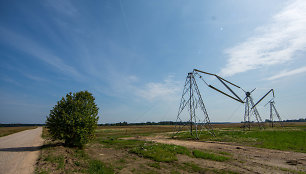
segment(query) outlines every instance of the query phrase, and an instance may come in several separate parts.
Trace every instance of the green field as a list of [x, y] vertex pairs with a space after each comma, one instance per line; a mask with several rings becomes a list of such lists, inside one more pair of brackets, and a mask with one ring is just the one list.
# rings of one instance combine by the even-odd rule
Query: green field
[[[244, 131], [240, 129], [234, 128], [218, 128], [214, 130], [215, 137], [206, 131], [204, 131], [200, 134], [199, 139], [201, 141], [212, 141], [229, 142], [233, 142], [238, 144], [264, 148], [281, 150], [301, 152], [306, 153], [306, 126], [295, 126], [297, 127], [274, 128], [270, 128], [262, 129], [254, 128], [249, 131]], [[176, 136], [177, 139], [192, 139], [189, 132], [182, 132], [178, 134]]]

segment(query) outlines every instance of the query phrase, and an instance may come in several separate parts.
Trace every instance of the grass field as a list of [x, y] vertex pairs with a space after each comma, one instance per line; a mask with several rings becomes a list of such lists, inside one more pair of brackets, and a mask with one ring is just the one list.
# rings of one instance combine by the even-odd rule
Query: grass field
[[[214, 131], [216, 136], [214, 137], [209, 133], [205, 131], [200, 135], [199, 139], [203, 141], [211, 141], [230, 142], [234, 142], [239, 144], [252, 146], [256, 147], [291, 151], [302, 152], [306, 153], [306, 126], [296, 126], [288, 127], [290, 126], [282, 128], [280, 127], [271, 129], [273, 128], [260, 129], [254, 128], [249, 131], [243, 131], [239, 129], [235, 128], [216, 128]], [[191, 139], [190, 132], [183, 132], [176, 135], [176, 139]]]
[[30, 127], [0, 127], [0, 137], [9, 135], [15, 133], [26, 130], [31, 129], [37, 128], [33, 126], [28, 126]]
[[[243, 131], [239, 128], [242, 124], [231, 124], [229, 125], [219, 125], [215, 126], [216, 138], [204, 131], [200, 137], [200, 141], [207, 141], [228, 142], [241, 145], [243, 150], [234, 146], [233, 150], [220, 148], [212, 146], [206, 149], [189, 146], [170, 144], [166, 144], [149, 141], [139, 140], [138, 137], [151, 137], [160, 136], [166, 138], [171, 136], [174, 130], [174, 126], [105, 126], [96, 128], [96, 138], [82, 150], [74, 148], [63, 147], [62, 142], [49, 140], [47, 131], [45, 128], [42, 135], [47, 140], [41, 154], [41, 156], [37, 164], [36, 173], [257, 173], [264, 173], [268, 172], [281, 173], [298, 173], [305, 174], [305, 168], [301, 168], [302, 164], [299, 161], [289, 160], [295, 167], [276, 167], [280, 161], [276, 160], [276, 166], [264, 164], [269, 154], [258, 161], [254, 160], [260, 154], [256, 153], [250, 158], [248, 152], [244, 152], [243, 145], [290, 151], [305, 152], [305, 131], [306, 126], [301, 124], [288, 126], [284, 128], [265, 129], [265, 130], [252, 129], [251, 131]], [[175, 139], [168, 139], [176, 141], [189, 140], [183, 142], [194, 142], [186, 132], [180, 132]], [[289, 153], [287, 159], [291, 159]], [[247, 169], [246, 166], [253, 166]]]

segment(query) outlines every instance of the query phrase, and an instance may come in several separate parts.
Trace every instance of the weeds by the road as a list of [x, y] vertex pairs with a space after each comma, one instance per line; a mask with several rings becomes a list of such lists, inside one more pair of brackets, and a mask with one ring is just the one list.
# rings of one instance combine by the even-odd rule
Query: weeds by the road
[[57, 141], [51, 141], [48, 137], [47, 130], [43, 130], [43, 135], [46, 139], [45, 144], [42, 148], [41, 154], [36, 167], [35, 173], [41, 174], [54, 173], [90, 173], [101, 174], [99, 173], [107, 174], [114, 173], [112, 166], [95, 159], [91, 158], [85, 151], [86, 149], [71, 148], [63, 146], [63, 142]]
[[106, 174], [110, 173], [114, 173], [114, 172], [111, 166], [94, 159], [90, 158], [84, 151], [80, 149], [72, 148], [65, 147], [61, 145], [54, 146], [50, 146], [42, 149], [41, 155], [38, 161], [35, 173], [72, 173], [106, 173]]

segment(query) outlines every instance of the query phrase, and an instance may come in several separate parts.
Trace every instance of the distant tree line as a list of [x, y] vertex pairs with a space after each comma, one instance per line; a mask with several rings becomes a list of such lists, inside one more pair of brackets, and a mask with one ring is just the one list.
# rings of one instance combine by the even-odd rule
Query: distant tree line
[[[113, 123], [97, 124], [100, 126], [120, 126], [137, 125], [179, 125], [190, 124], [190, 122], [179, 122], [169, 121], [153, 122], [135, 123], [127, 123], [128, 122], [124, 121], [125, 122]], [[1, 124], [0, 122], [0, 127], [15, 127], [32, 126], [45, 126], [45, 124]], [[281, 122], [306, 122], [306, 118], [299, 118], [301, 119], [284, 120]], [[229, 123], [231, 122], [212, 122], [212, 124], [224, 124]], [[265, 122], [271, 122], [271, 120], [267, 119], [266, 118]], [[243, 123], [242, 121], [241, 123]]]
[[[111, 123], [99, 124], [99, 126], [120, 126], [137, 125], [187, 125], [191, 123], [189, 122], [180, 122], [168, 121], [152, 122], [135, 123], [128, 123], [124, 121], [124, 122], [115, 123]], [[214, 124], [219, 124], [230, 123], [228, 122], [222, 122], [218, 123], [211, 123]], [[198, 124], [202, 124], [204, 123], [200, 123]]]
[[283, 120], [283, 122], [306, 122], [306, 118], [299, 118], [301, 119], [291, 120]]
[[[298, 119], [286, 120], [281, 121], [284, 122], [306, 122], [306, 118], [302, 118]], [[271, 122], [271, 120], [267, 119], [266, 118], [265, 122]], [[275, 122], [279, 122], [280, 121], [274, 120]]]

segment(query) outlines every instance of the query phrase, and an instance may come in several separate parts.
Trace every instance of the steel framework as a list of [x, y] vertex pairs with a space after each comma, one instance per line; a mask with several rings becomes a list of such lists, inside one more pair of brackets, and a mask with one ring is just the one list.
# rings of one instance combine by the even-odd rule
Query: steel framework
[[271, 99], [265, 106], [268, 104], [270, 105], [270, 125], [273, 129], [274, 125], [274, 121], [275, 123], [273, 115], [276, 115], [279, 121], [281, 127], [283, 127], [283, 123], [281, 118], [274, 104], [275, 104], [274, 99]]
[[[186, 78], [184, 87], [177, 116], [175, 129], [173, 137], [178, 133], [183, 130], [185, 126], [189, 125], [190, 135], [196, 139], [198, 139], [200, 134], [205, 126], [208, 132], [215, 136], [212, 125], [210, 123], [210, 119], [209, 117], [196, 81], [195, 76], [199, 78], [204, 81], [207, 86], [228, 97], [234, 100], [244, 104], [245, 108], [244, 119], [244, 123], [243, 127], [244, 129], [248, 128], [250, 131], [252, 121], [251, 120], [252, 115], [256, 118], [257, 123], [260, 128], [264, 128], [264, 124], [256, 107], [269, 93], [273, 92], [273, 98], [274, 96], [274, 90], [272, 89], [266, 93], [263, 97], [254, 104], [254, 100], [251, 96], [251, 94], [255, 89], [250, 92], [247, 92], [241, 88], [244, 91], [246, 96], [244, 100], [243, 100], [235, 93], [233, 89], [229, 87], [231, 85], [239, 89], [240, 87], [233, 83], [217, 75], [206, 72], [200, 70], [194, 69], [193, 72], [188, 73]], [[214, 76], [228, 89], [231, 94], [225, 92], [207, 83], [202, 77], [199, 73], [206, 75]], [[270, 99], [270, 117], [273, 127], [273, 110], [281, 122], [281, 119], [274, 105], [274, 101]], [[189, 117], [187, 121], [182, 119], [181, 114], [186, 107], [188, 110]], [[196, 111], [199, 107], [203, 113], [204, 117], [202, 120], [197, 116]]]
[[262, 120], [258, 111], [256, 107], [256, 105], [259, 103], [254, 104], [253, 97], [252, 99], [251, 94], [255, 89], [250, 92], [245, 92], [246, 95], [244, 105], [245, 105], [244, 122], [243, 128], [246, 129], [248, 128], [250, 131], [251, 125], [251, 117], [253, 114], [255, 118], [259, 127], [260, 128], [264, 128], [264, 126]]
[[[199, 90], [193, 72], [189, 72], [187, 76], [184, 87], [178, 112], [176, 122], [180, 124], [176, 124], [175, 128], [175, 132], [173, 135], [173, 137], [178, 133], [183, 130], [183, 128], [189, 124], [190, 133], [193, 138], [198, 139], [199, 139], [199, 136], [202, 131], [204, 127], [208, 130], [208, 132], [215, 136], [212, 125], [210, 124], [210, 120]], [[181, 117], [183, 110], [187, 107], [189, 114], [189, 120], [184, 122]], [[202, 120], [196, 115], [196, 111], [199, 107], [202, 112], [203, 112], [204, 117]]]

